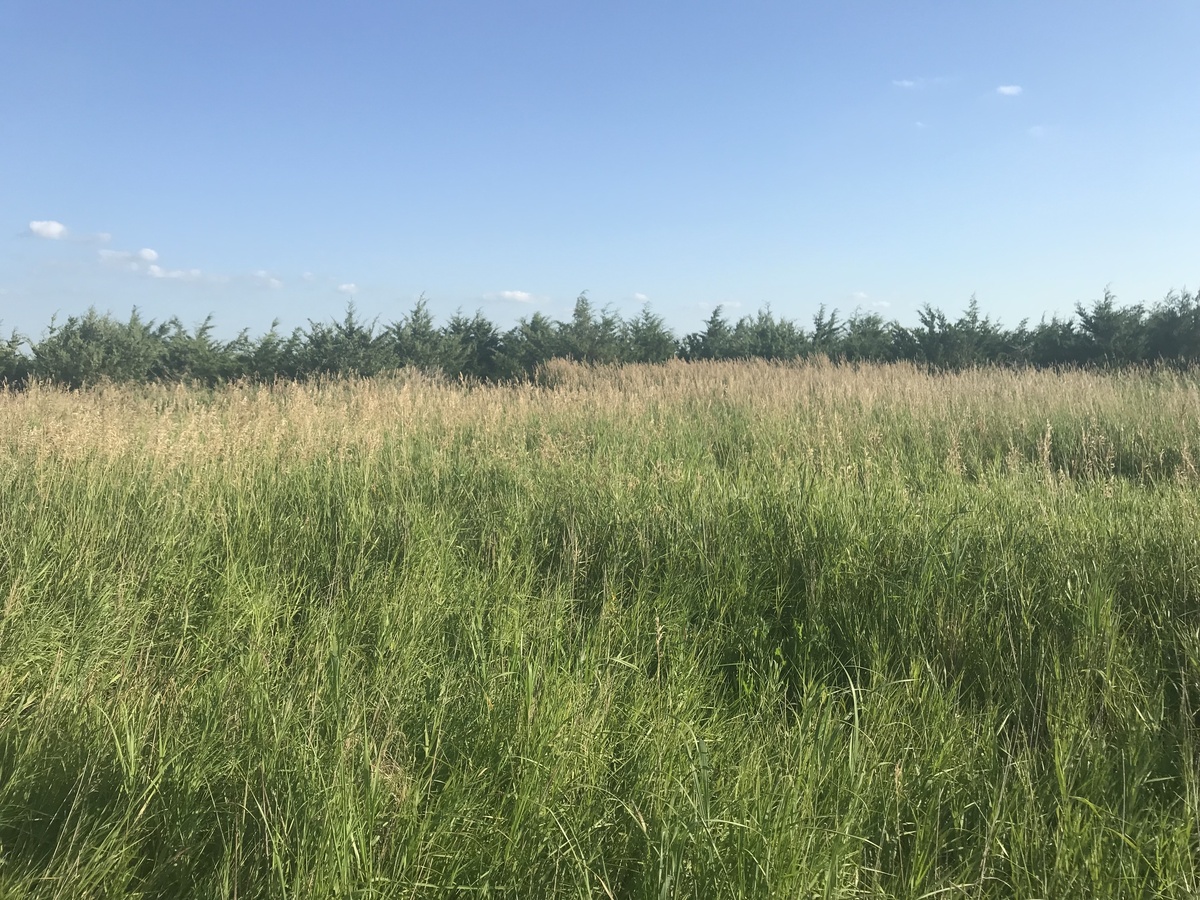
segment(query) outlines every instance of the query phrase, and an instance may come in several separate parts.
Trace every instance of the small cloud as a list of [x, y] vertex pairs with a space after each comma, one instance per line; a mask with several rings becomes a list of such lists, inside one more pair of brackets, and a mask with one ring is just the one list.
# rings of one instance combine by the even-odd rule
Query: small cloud
[[[153, 249], [144, 247], [135, 251], [100, 248], [97, 253], [101, 263], [121, 270], [140, 274], [156, 279], [191, 281], [203, 280], [216, 282], [226, 280], [216, 276], [206, 276], [199, 268], [181, 269], [168, 269], [158, 264], [161, 255]], [[85, 238], [72, 234], [72, 239], [78, 241], [83, 240], [94, 241], [103, 238], [108, 239], [108, 235], [93, 235]]]
[[338, 286], [337, 289], [339, 292], [353, 296], [359, 291], [355, 283], [345, 283]]
[[633, 298], [640, 303], [649, 303], [649, 298], [646, 294], [639, 292], [634, 292]]
[[202, 274], [201, 270], [195, 268], [187, 270], [177, 269], [165, 269], [155, 264], [150, 264], [147, 269], [147, 274], [156, 279], [193, 280], [199, 279]]
[[914, 122], [914, 127], [917, 129], [923, 129], [927, 127], [923, 121], [917, 120], [919, 121]]
[[311, 272], [304, 272], [301, 277], [302, 277], [303, 281], [311, 283], [311, 282], [315, 281], [316, 276]]
[[254, 272], [253, 276], [257, 283], [272, 290], [283, 288], [283, 282], [279, 279], [273, 276], [267, 270], [259, 270]]
[[29, 230], [33, 235], [44, 239], [53, 240], [58, 240], [63, 238], [67, 235], [68, 230], [64, 224], [60, 222], [52, 220], [37, 220], [29, 222]]
[[864, 291], [856, 291], [851, 294], [851, 298], [860, 309], [865, 305], [869, 309], [881, 310], [889, 308], [891, 304], [887, 301], [879, 300], [872, 300], [869, 294]]
[[141, 267], [139, 259], [144, 259], [135, 254], [128, 251], [124, 251], [105, 249], [99, 249], [98, 254], [101, 262], [106, 265], [134, 272], [140, 271]]
[[1002, 96], [1018, 96], [1023, 92], [1023, 88], [1018, 85], [1002, 85], [996, 88], [996, 93]]
[[505, 290], [498, 293], [499, 298], [513, 302], [524, 303], [533, 303], [534, 297], [530, 292], [515, 290]]
[[939, 76], [937, 77], [925, 77], [898, 79], [893, 79], [891, 84], [895, 87], [904, 90], [916, 90], [943, 85], [955, 80], [951, 77]]

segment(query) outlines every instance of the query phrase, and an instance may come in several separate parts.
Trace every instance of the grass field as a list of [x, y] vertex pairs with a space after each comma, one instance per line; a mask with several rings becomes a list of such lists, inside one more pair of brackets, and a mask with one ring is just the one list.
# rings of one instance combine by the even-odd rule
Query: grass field
[[973, 372], [934, 377], [908, 367], [676, 363], [614, 370], [552, 365], [538, 386], [476, 387], [420, 378], [220, 390], [130, 388], [0, 394], [0, 897], [645, 897], [1194, 897], [1200, 894], [1200, 382], [1197, 375]]

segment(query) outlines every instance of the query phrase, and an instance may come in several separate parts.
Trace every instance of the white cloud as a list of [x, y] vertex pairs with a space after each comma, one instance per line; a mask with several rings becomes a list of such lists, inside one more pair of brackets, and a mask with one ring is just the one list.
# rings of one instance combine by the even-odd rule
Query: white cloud
[[1018, 85], [1002, 85], [996, 88], [996, 93], [1003, 96], [1016, 96], [1022, 94], [1023, 88]]
[[253, 275], [256, 282], [262, 286], [275, 290], [279, 289], [283, 287], [283, 282], [279, 279], [273, 276], [267, 270], [257, 270]]
[[880, 310], [888, 309], [891, 305], [888, 301], [878, 300], [872, 300], [869, 294], [864, 291], [856, 291], [851, 294], [851, 298], [858, 308], [865, 306], [871, 309]]
[[342, 293], [354, 296], [358, 291], [357, 285], [354, 283], [345, 283], [338, 286], [337, 290]]
[[69, 231], [64, 224], [60, 222], [52, 220], [36, 220], [29, 222], [29, 231], [34, 235], [43, 239], [58, 240], [66, 236]]
[[905, 90], [916, 90], [944, 85], [953, 81], [953, 77], [939, 76], [934, 77], [925, 77], [898, 79], [892, 79], [892, 86]]
[[521, 303], [529, 303], [533, 301], [534, 297], [530, 292], [515, 290], [506, 290], [499, 292], [500, 298], [511, 301]]
[[165, 269], [155, 264], [150, 264], [146, 271], [151, 277], [161, 279], [190, 280], [196, 280], [200, 278], [202, 274], [201, 270], [194, 268], [188, 270], [176, 269]]
[[106, 249], [100, 249], [98, 253], [101, 263], [134, 272], [140, 271], [141, 265], [138, 256], [130, 252]]
[[138, 258], [149, 263], [153, 263], [158, 260], [158, 256], [157, 252], [149, 248], [143, 248], [137, 252]]
[[639, 292], [634, 292], [633, 298], [637, 301], [641, 303], [645, 303], [649, 302], [649, 298], [646, 294]]

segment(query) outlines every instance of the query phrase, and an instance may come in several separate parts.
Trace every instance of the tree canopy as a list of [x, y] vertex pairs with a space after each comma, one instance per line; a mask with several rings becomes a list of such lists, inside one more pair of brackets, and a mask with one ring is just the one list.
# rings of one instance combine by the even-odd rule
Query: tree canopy
[[423, 297], [397, 322], [364, 321], [351, 302], [340, 320], [313, 321], [284, 335], [276, 323], [264, 334], [252, 337], [246, 330], [226, 342], [215, 337], [211, 316], [189, 329], [177, 317], [160, 322], [145, 319], [136, 308], [123, 320], [94, 309], [61, 321], [53, 319], [38, 340], [14, 332], [0, 342], [0, 381], [18, 389], [32, 379], [76, 388], [103, 382], [186, 382], [213, 385], [236, 380], [267, 381], [343, 375], [371, 376], [408, 367], [484, 381], [531, 379], [546, 361], [561, 357], [591, 364], [658, 363], [674, 358], [689, 360], [761, 359], [786, 360], [821, 355], [843, 363], [907, 361], [941, 371], [987, 365], [1113, 367], [1148, 365], [1187, 367], [1200, 363], [1200, 293], [1172, 292], [1156, 304], [1121, 305], [1107, 289], [1099, 300], [1077, 304], [1073, 316], [1007, 327], [982, 313], [974, 297], [957, 319], [928, 304], [919, 309], [917, 324], [909, 327], [859, 309], [847, 318], [822, 306], [807, 327], [775, 314], [769, 306], [732, 322], [718, 305], [699, 331], [678, 337], [648, 305], [627, 321], [608, 308], [597, 309], [585, 292], [578, 297], [570, 319], [558, 322], [538, 312], [503, 331], [479, 312], [470, 316], [460, 311], [438, 326]]

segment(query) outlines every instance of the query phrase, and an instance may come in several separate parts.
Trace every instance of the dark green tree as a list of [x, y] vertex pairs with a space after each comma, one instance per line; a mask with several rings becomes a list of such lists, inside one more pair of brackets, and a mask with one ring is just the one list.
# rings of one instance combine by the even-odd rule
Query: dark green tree
[[624, 349], [621, 361], [637, 363], [662, 363], [676, 355], [678, 348], [674, 335], [666, 327], [663, 318], [652, 313], [647, 304], [637, 316], [624, 324], [622, 334]]
[[396, 367], [396, 360], [388, 341], [377, 330], [377, 319], [366, 323], [358, 317], [355, 305], [352, 300], [347, 306], [343, 320], [326, 323], [310, 321], [300, 359], [300, 371], [306, 375], [355, 375], [369, 377]]
[[808, 348], [807, 335], [791, 320], [782, 318], [776, 319], [768, 304], [754, 318], [744, 316], [734, 328], [733, 339], [736, 354], [771, 360], [788, 360], [803, 356]]
[[621, 357], [621, 320], [607, 308], [601, 311], [598, 319], [595, 314], [585, 291], [578, 296], [570, 322], [559, 323], [559, 349], [564, 356], [582, 362], [597, 364], [617, 362]]
[[443, 344], [444, 350], [443, 367], [446, 371], [479, 380], [492, 381], [500, 379], [509, 374], [506, 370], [502, 335], [482, 313], [477, 311], [475, 315], [469, 318], [458, 312], [449, 321], [445, 330]]
[[865, 313], [857, 312], [846, 321], [844, 333], [838, 345], [838, 356], [849, 361], [858, 362], [870, 361], [875, 362], [893, 361], [896, 357], [895, 338], [894, 328], [887, 325], [882, 316], [876, 313]]
[[13, 330], [8, 338], [0, 341], [0, 390], [5, 387], [18, 388], [24, 387], [28, 380], [31, 370], [31, 361], [21, 348], [28, 342], [24, 337]]
[[192, 381], [211, 387], [242, 376], [236, 355], [231, 352], [231, 346], [213, 338], [213, 319], [211, 315], [189, 332], [176, 317], [166, 322], [168, 330], [163, 336], [163, 349], [151, 371], [152, 379], [160, 381]]
[[436, 327], [423, 294], [411, 310], [401, 321], [393, 323], [385, 332], [385, 340], [390, 346], [392, 355], [399, 366], [410, 366], [427, 371], [445, 370], [445, 353], [443, 347], [443, 335]]
[[144, 382], [150, 380], [165, 349], [165, 338], [169, 327], [143, 320], [135, 306], [127, 322], [119, 322], [107, 314], [99, 314], [93, 306], [83, 316], [71, 316], [61, 325], [52, 319], [43, 338], [31, 347], [33, 356], [32, 375], [39, 379], [77, 388], [106, 381], [119, 382]]
[[839, 343], [844, 330], [844, 325], [839, 322], [837, 311], [827, 312], [825, 304], [821, 304], [813, 319], [813, 330], [809, 340], [809, 347], [812, 352], [826, 355], [833, 357], [837, 355], [839, 348]]
[[1142, 362], [1146, 356], [1145, 310], [1141, 304], [1124, 307], [1117, 307], [1115, 295], [1106, 288], [1102, 299], [1094, 301], [1089, 308], [1078, 302], [1075, 308], [1082, 340], [1081, 349], [1085, 358], [1079, 361], [1110, 366]]
[[734, 358], [739, 355], [734, 342], [733, 330], [723, 314], [723, 306], [717, 305], [706, 321], [704, 331], [687, 334], [682, 344], [682, 355], [688, 360], [717, 360]]
[[1200, 363], [1200, 295], [1185, 290], [1178, 293], [1172, 292], [1150, 310], [1145, 320], [1145, 352], [1150, 359], [1167, 362], [1180, 367]]
[[542, 313], [536, 312], [529, 319], [522, 318], [515, 327], [506, 334], [504, 341], [508, 367], [514, 374], [529, 378], [533, 377], [539, 367], [559, 354], [560, 340], [553, 322]]

